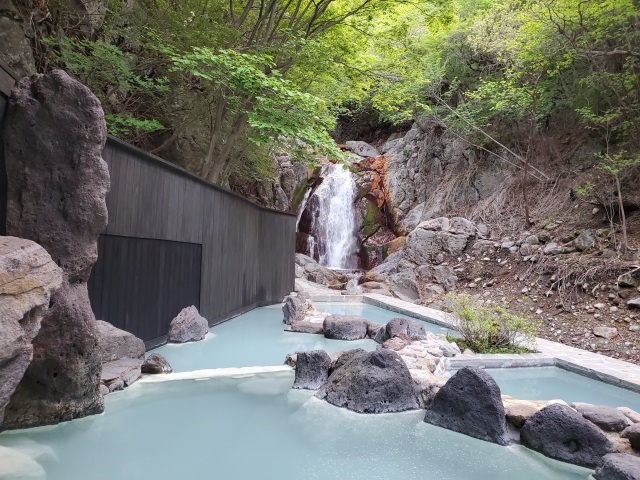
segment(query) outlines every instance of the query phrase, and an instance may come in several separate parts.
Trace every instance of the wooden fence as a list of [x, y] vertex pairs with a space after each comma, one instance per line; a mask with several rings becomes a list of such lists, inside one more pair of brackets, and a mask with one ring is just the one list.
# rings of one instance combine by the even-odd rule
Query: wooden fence
[[[172, 164], [166, 162], [116, 138], [109, 136], [103, 155], [111, 174], [111, 190], [107, 198], [109, 221], [107, 229], [99, 242], [99, 257], [89, 281], [89, 292], [95, 316], [133, 333], [144, 339], [149, 347], [164, 342], [170, 320], [185, 306], [195, 305], [211, 325], [218, 323], [257, 306], [280, 302], [294, 286], [295, 216], [261, 207], [233, 193], [209, 183]], [[6, 195], [0, 179], [0, 224], [3, 229]], [[8, 93], [0, 81], [0, 123]], [[4, 165], [0, 148], [0, 171], [4, 174]]]

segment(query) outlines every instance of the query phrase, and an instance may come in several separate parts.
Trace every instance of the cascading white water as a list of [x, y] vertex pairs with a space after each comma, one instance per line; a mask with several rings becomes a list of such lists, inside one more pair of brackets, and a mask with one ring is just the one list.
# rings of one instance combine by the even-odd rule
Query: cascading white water
[[312, 190], [308, 189], [305, 193], [303, 198], [298, 209], [297, 217], [296, 222], [296, 231], [300, 230], [299, 229], [299, 226], [302, 215], [305, 209], [310, 196]]
[[327, 267], [339, 269], [352, 269], [357, 267], [357, 257], [358, 245], [356, 219], [358, 213], [354, 204], [356, 193], [356, 185], [352, 173], [340, 164], [335, 165], [329, 164], [323, 168], [323, 181], [313, 194], [317, 199], [312, 228], [319, 250], [319, 262]]

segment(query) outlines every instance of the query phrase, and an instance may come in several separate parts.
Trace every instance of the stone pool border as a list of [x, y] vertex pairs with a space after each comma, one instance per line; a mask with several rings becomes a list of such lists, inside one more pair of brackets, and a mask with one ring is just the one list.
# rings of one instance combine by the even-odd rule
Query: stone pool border
[[[627, 362], [544, 339], [536, 338], [536, 347], [540, 353], [532, 354], [491, 354], [459, 355], [448, 360], [447, 367], [451, 369], [457, 369], [467, 366], [476, 366], [482, 368], [505, 368], [554, 366], [592, 379], [640, 393], [640, 366]], [[363, 303], [382, 308], [448, 328], [455, 329], [450, 315], [444, 312], [380, 294], [340, 295], [318, 290], [305, 289], [305, 294], [312, 302]]]

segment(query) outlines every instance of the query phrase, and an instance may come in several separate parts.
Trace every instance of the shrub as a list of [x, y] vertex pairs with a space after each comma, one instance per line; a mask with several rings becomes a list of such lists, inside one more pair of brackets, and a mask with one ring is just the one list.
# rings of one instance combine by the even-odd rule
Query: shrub
[[539, 321], [527, 316], [516, 315], [508, 312], [506, 306], [487, 306], [479, 305], [468, 295], [462, 294], [458, 295], [450, 295], [452, 310], [458, 321], [457, 328], [461, 335], [463, 344], [477, 353], [515, 352], [528, 351], [528, 347], [534, 344], [536, 335], [539, 328]]

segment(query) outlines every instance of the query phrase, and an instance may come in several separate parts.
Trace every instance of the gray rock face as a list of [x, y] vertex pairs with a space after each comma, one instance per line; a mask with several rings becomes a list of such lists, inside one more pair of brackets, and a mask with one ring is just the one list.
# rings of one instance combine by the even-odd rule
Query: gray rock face
[[285, 299], [284, 305], [282, 309], [284, 315], [283, 322], [288, 325], [290, 325], [295, 322], [299, 322], [304, 320], [307, 311], [307, 307], [304, 301], [300, 297], [295, 294], [289, 294]]
[[468, 237], [464, 235], [454, 234], [447, 232], [435, 232], [431, 230], [425, 230], [419, 226], [407, 236], [406, 247], [406, 255], [408, 259], [418, 264], [423, 264], [433, 262], [441, 262], [444, 254], [459, 255], [466, 248]]
[[633, 423], [625, 416], [623, 412], [614, 407], [599, 405], [594, 405], [577, 402], [571, 405], [585, 418], [601, 428], [602, 430], [614, 432], [620, 432]]
[[392, 319], [386, 324], [383, 339], [385, 341], [397, 336], [405, 336], [410, 340], [418, 340], [424, 338], [426, 334], [423, 324], [419, 320], [397, 317]]
[[18, 11], [10, 0], [0, 0], [0, 11], [4, 11], [0, 18], [0, 56], [15, 73], [20, 76], [30, 75], [36, 73], [35, 61], [29, 40], [25, 32], [23, 19]]
[[103, 363], [113, 361], [122, 358], [143, 358], [145, 351], [145, 345], [143, 340], [130, 333], [115, 327], [109, 323], [101, 320], [97, 320], [96, 325], [97, 325], [98, 343], [100, 347], [101, 359]]
[[7, 233], [29, 239], [41, 244], [64, 273], [63, 285], [52, 295], [50, 308], [43, 318], [40, 331], [34, 340], [34, 358], [5, 412], [6, 425], [12, 428], [54, 423], [102, 411], [103, 403], [98, 390], [101, 366], [94, 316], [89, 303], [86, 284], [97, 255], [97, 237], [107, 226], [107, 212], [105, 198], [109, 188], [108, 167], [101, 157], [106, 138], [106, 126], [102, 109], [98, 100], [87, 88], [59, 69], [50, 73], [24, 78], [14, 87], [5, 119], [5, 152], [8, 182], [7, 203]]
[[573, 240], [573, 243], [577, 251], [584, 251], [589, 249], [595, 247], [596, 243], [596, 231], [588, 229], [581, 233], [578, 237]]
[[358, 352], [352, 353], [345, 357], [346, 353], [339, 358], [333, 371], [326, 382], [316, 394], [318, 398], [323, 399], [334, 405], [361, 413], [387, 413], [404, 411], [418, 408], [413, 382], [408, 369], [398, 354], [389, 350], [382, 349], [372, 352]]
[[141, 373], [146, 374], [155, 374], [172, 373], [172, 368], [168, 361], [161, 355], [157, 353], [153, 353], [145, 360], [141, 367]]
[[602, 460], [598, 465], [594, 473], [595, 480], [640, 480], [640, 458], [631, 455], [619, 453], [611, 453], [604, 456]]
[[454, 290], [457, 283], [458, 279], [452, 267], [443, 265], [431, 266], [433, 265], [422, 265], [416, 269], [416, 271], [422, 283], [428, 285], [434, 283], [441, 285], [446, 291]]
[[504, 409], [499, 388], [491, 376], [483, 370], [473, 367], [466, 367], [461, 369], [453, 376], [447, 382], [438, 392], [426, 412], [425, 421], [429, 423], [483, 440], [507, 446], [510, 442], [508, 437]]
[[628, 439], [630, 444], [632, 448], [636, 450], [640, 450], [640, 423], [636, 423], [626, 428], [621, 434], [621, 437]]
[[376, 148], [363, 141], [346, 141], [345, 144], [346, 148], [357, 155], [364, 157], [376, 157], [380, 155], [380, 154]]
[[209, 328], [207, 320], [201, 316], [195, 306], [190, 306], [183, 309], [170, 323], [167, 342], [172, 343], [182, 343], [198, 341], [204, 339]]
[[297, 360], [295, 370], [295, 380], [292, 388], [297, 389], [317, 390], [327, 380], [331, 363], [331, 357], [323, 350], [312, 350], [314, 351], [301, 352], [297, 353]]
[[339, 340], [357, 340], [365, 338], [367, 336], [368, 320], [363, 317], [355, 315], [328, 315], [323, 322], [324, 336], [327, 338]]
[[38, 332], [42, 318], [47, 310], [52, 293], [62, 284], [62, 272], [44, 249], [32, 241], [11, 237], [0, 237], [0, 428], [5, 407], [23, 376], [33, 356], [33, 346], [31, 342]]
[[594, 469], [604, 455], [615, 452], [615, 448], [599, 429], [579, 414], [567, 406], [559, 404], [552, 404], [540, 410], [528, 419], [521, 431], [521, 440], [524, 445], [549, 457], [562, 461]]
[[491, 165], [484, 165], [475, 172], [463, 186], [462, 184], [454, 196], [445, 190], [450, 186], [446, 180], [468, 169], [470, 164], [475, 164], [478, 160], [476, 153], [470, 148], [467, 142], [443, 131], [436, 123], [426, 126], [422, 129], [416, 125], [399, 141], [385, 146], [385, 153], [392, 155], [386, 161], [387, 175], [385, 182], [385, 189], [388, 196], [389, 212], [399, 234], [405, 235], [414, 229], [416, 225], [422, 221], [439, 216], [445, 210], [469, 204], [488, 197], [499, 189], [509, 173], [501, 162]]
[[102, 109], [98, 100], [85, 86], [74, 80], [61, 70], [55, 70], [48, 74], [23, 78], [14, 88], [9, 104], [6, 121], [5, 148], [8, 184], [7, 233], [24, 238], [28, 238], [43, 246], [62, 269], [70, 282], [86, 282], [97, 257], [97, 237], [107, 226], [106, 195], [109, 189], [109, 171], [101, 155], [106, 139], [106, 126]]

